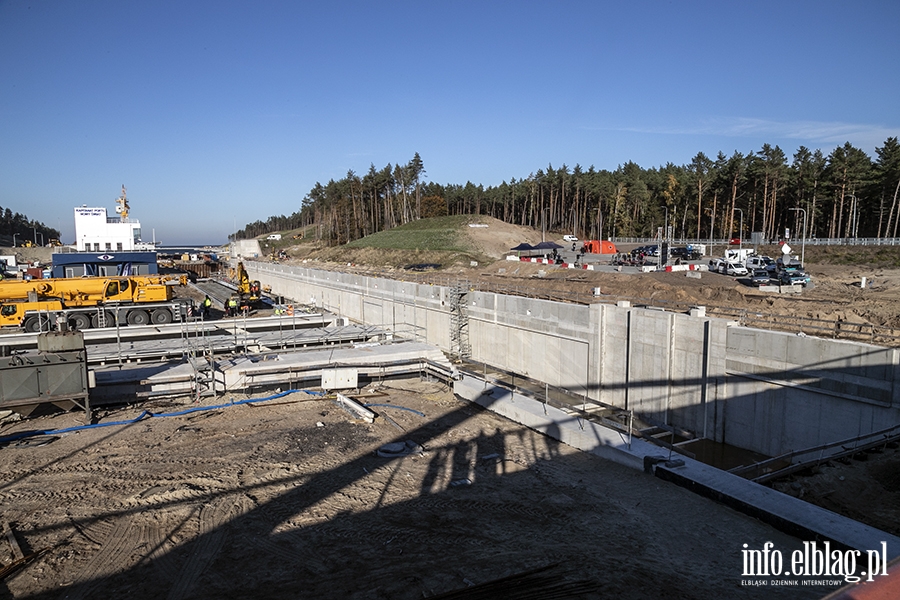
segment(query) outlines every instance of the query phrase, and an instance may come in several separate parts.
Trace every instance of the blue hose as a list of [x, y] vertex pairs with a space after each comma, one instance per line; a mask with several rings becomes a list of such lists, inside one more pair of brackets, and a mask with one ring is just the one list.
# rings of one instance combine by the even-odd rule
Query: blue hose
[[69, 427], [64, 429], [32, 431], [24, 432], [0, 438], [0, 445], [27, 438], [45, 435], [55, 435], [77, 431], [112, 426], [134, 424], [146, 418], [157, 418], [181, 416], [196, 412], [221, 409], [238, 405], [263, 402], [283, 397], [296, 392], [303, 392], [310, 395], [325, 396], [324, 392], [318, 392], [294, 389], [263, 398], [251, 398], [231, 403], [208, 406], [193, 407], [182, 411], [167, 413], [153, 413], [146, 410], [134, 419], [128, 420]]

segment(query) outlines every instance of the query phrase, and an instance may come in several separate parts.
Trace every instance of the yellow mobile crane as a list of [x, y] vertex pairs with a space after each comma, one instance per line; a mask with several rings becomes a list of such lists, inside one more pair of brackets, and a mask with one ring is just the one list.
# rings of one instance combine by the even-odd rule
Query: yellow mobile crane
[[30, 332], [49, 330], [63, 323], [69, 328], [80, 330], [88, 328], [130, 324], [134, 325], [163, 324], [186, 319], [193, 304], [189, 299], [175, 299], [174, 287], [187, 285], [187, 276], [158, 276], [91, 277], [0, 281], [0, 327], [19, 327]]

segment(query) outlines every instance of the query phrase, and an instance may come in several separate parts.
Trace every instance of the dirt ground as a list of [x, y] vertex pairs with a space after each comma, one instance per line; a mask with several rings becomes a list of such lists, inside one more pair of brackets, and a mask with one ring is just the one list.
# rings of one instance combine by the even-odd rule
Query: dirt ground
[[[786, 553], [800, 547], [800, 542], [744, 515], [656, 478], [574, 450], [456, 398], [442, 383], [406, 380], [390, 382], [364, 401], [392, 406], [372, 408], [381, 415], [373, 425], [357, 421], [328, 399], [296, 393], [266, 401], [53, 435], [45, 445], [22, 442], [0, 446], [0, 512], [25, 554], [44, 552], [0, 583], [0, 596], [16, 598], [194, 598], [367, 598], [414, 599], [467, 589], [468, 597], [503, 598], [503, 593], [479, 588], [499, 579], [548, 566], [552, 580], [526, 580], [531, 598], [818, 598], [831, 588], [760, 588], [741, 585], [741, 544], [758, 549], [768, 540]], [[0, 437], [35, 429], [60, 429], [79, 425], [81, 414], [66, 413], [1, 426]], [[199, 405], [147, 404], [102, 415], [101, 422], [128, 421], [147, 409], [156, 413], [175, 412]], [[414, 441], [408, 456], [381, 458], [375, 453], [383, 444]], [[0, 536], [0, 564], [13, 560], [8, 542]]]

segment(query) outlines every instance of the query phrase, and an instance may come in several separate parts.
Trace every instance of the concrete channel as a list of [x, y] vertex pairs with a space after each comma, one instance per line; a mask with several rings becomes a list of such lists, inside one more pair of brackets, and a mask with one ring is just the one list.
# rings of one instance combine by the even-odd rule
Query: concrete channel
[[900, 539], [690, 458], [690, 452], [679, 453], [673, 462], [667, 450], [585, 414], [588, 405], [632, 415], [677, 434], [733, 447], [760, 458], [786, 456], [807, 448], [833, 448], [818, 455], [822, 461], [841, 449], [833, 443], [875, 434], [900, 423], [900, 352], [894, 348], [742, 327], [732, 321], [708, 317], [700, 306], [685, 314], [632, 306], [627, 303], [581, 305], [471, 290], [456, 285], [440, 286], [276, 264], [246, 262], [247, 272], [276, 293], [341, 315], [359, 324], [415, 331], [418, 338], [454, 356], [564, 392], [584, 404], [582, 411], [563, 410], [468, 370], [453, 386], [457, 394], [564, 442], [651, 473], [717, 499], [802, 538], [829, 539], [848, 548], [870, 549], [876, 541], [888, 540], [889, 556], [900, 557]]

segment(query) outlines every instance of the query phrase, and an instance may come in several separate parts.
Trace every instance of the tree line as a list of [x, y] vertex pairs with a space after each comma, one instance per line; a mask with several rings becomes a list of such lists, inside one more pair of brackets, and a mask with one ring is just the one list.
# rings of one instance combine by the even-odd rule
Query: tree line
[[803, 234], [804, 223], [809, 237], [846, 238], [858, 237], [895, 238], [900, 230], [900, 142], [893, 136], [877, 149], [875, 160], [848, 142], [827, 154], [801, 146], [789, 160], [780, 146], [763, 145], [759, 151], [720, 153], [713, 159], [698, 151], [689, 164], [644, 168], [630, 161], [614, 170], [550, 165], [521, 179], [513, 178], [496, 186], [426, 183], [424, 164], [418, 153], [406, 164], [388, 165], [379, 171], [373, 164], [363, 176], [350, 170], [343, 179], [313, 186], [295, 213], [252, 223], [229, 237], [237, 240], [273, 232], [313, 226], [315, 238], [329, 244], [341, 244], [418, 219], [453, 214], [488, 215], [509, 223], [541, 229], [572, 232], [583, 238], [653, 237], [666, 225], [672, 237], [697, 240], [748, 237], [750, 232], [761, 232], [765, 239], [778, 240], [788, 228], [795, 238]]
[[0, 206], [0, 243], [5, 246], [21, 245], [25, 240], [45, 245], [49, 243], [51, 239], [59, 239], [60, 232], [41, 223], [30, 219], [26, 216], [17, 212], [13, 213], [11, 209]]

